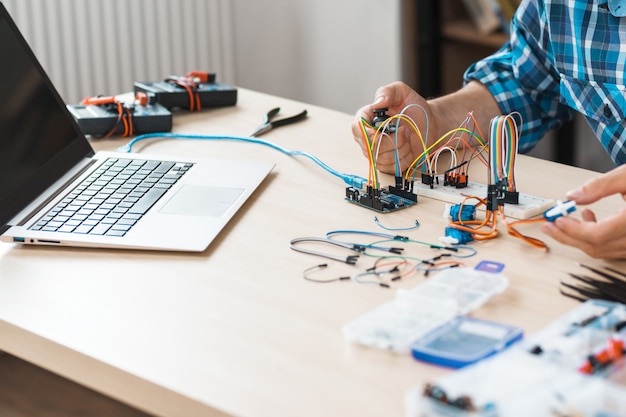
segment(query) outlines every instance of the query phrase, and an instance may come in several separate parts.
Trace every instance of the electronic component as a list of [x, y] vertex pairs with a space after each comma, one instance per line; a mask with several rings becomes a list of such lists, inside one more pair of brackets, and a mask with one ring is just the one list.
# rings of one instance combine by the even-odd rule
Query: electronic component
[[142, 92], [154, 94], [158, 103], [169, 109], [177, 108], [186, 109], [192, 111], [197, 111], [203, 108], [214, 107], [223, 107], [236, 105], [237, 99], [237, 89], [233, 86], [214, 81], [216, 78], [215, 73], [209, 73], [193, 71], [182, 77], [178, 76], [171, 76], [162, 81], [154, 82], [134, 82], [134, 92]]
[[[468, 195], [483, 197], [488, 195], [487, 189], [486, 185], [469, 181], [466, 188], [462, 188], [439, 186], [432, 188], [427, 184], [422, 184], [421, 181], [416, 181], [414, 185], [414, 189], [417, 195], [435, 199], [450, 203], [457, 204], [462, 202], [466, 199]], [[542, 213], [554, 205], [554, 200], [528, 195], [523, 193], [519, 193], [519, 202], [517, 205], [513, 204], [503, 204], [503, 211], [506, 216], [518, 219], [526, 219]], [[483, 211], [486, 206], [482, 205], [477, 208]]]
[[425, 403], [423, 404], [422, 411], [418, 414], [431, 416], [435, 413], [441, 412], [443, 415], [451, 417], [456, 416], [462, 417], [479, 416], [489, 417], [497, 415], [497, 410], [493, 404], [488, 404], [478, 407], [473, 398], [467, 395], [461, 395], [454, 397], [447, 393], [444, 389], [439, 386], [427, 383], [421, 393]]
[[438, 185], [438, 179], [432, 173], [428, 172], [424, 172], [422, 173], [421, 174], [421, 181], [423, 185], [429, 185], [431, 189], [434, 188], [435, 182], [436, 181]]
[[613, 338], [609, 338], [607, 341], [607, 346], [602, 350], [594, 354], [590, 354], [585, 362], [578, 370], [584, 374], [595, 374], [601, 372], [621, 360], [626, 352], [624, 348], [624, 340]]
[[389, 193], [413, 202], [417, 204], [417, 195], [413, 192], [413, 188], [414, 182], [405, 180], [400, 176], [395, 176], [395, 186], [389, 186], [388, 191]]
[[504, 205], [504, 194], [500, 193], [500, 191], [495, 184], [489, 184], [487, 187], [486, 208], [487, 211], [493, 211], [493, 212], [497, 211], [499, 207]]
[[467, 204], [446, 205], [444, 212], [444, 217], [448, 217], [455, 221], [459, 220], [464, 221], [474, 220], [476, 212], [476, 205], [467, 203]]
[[510, 191], [508, 182], [505, 177], [504, 180], [488, 185], [488, 193], [489, 199], [494, 199], [495, 204], [500, 206], [504, 204], [519, 204], [519, 192], [515, 191]]
[[[517, 190], [514, 171], [520, 133], [521, 117], [517, 112], [494, 117], [491, 121], [489, 141], [485, 143], [479, 135], [474, 116], [470, 112], [458, 129], [452, 130], [435, 142], [437, 146], [428, 147], [425, 137], [429, 132], [422, 133], [413, 120], [404, 114], [404, 110], [399, 114], [391, 116], [387, 114], [388, 108], [373, 109], [374, 116], [371, 122], [361, 118], [360, 124], [363, 140], [367, 147], [372, 175], [369, 184], [378, 189], [375, 149], [385, 133], [380, 127], [388, 127], [391, 120], [405, 121], [407, 129], [412, 129], [422, 143], [424, 151], [421, 155], [410, 163], [403, 176], [404, 182], [396, 173], [396, 184], [388, 187], [388, 193], [416, 202], [418, 194], [452, 203], [461, 203], [471, 196], [481, 200], [480, 209], [486, 210], [494, 227], [493, 237], [498, 236], [495, 228], [496, 216], [502, 214], [507, 217], [525, 220], [542, 213], [553, 204], [553, 200], [540, 198], [522, 194]], [[386, 210], [378, 195], [349, 189], [347, 196], [349, 200], [376, 210]], [[488, 167], [488, 186], [469, 182], [469, 163], [473, 160], [478, 160]], [[535, 246], [546, 248], [543, 242], [522, 235], [510, 228], [509, 233]], [[439, 157], [443, 152], [449, 153], [450, 166], [443, 172], [437, 168]], [[374, 127], [379, 127], [372, 139], [369, 135], [368, 130]], [[420, 105], [414, 105], [424, 112], [424, 117], [428, 120], [428, 114]], [[398, 153], [396, 148], [395, 159], [397, 164], [399, 160]], [[488, 152], [488, 158], [481, 154]]]
[[439, 239], [442, 241], [446, 242], [446, 243], [455, 245], [460, 244], [465, 244], [470, 242], [474, 240], [474, 239], [471, 233], [467, 231], [461, 230], [451, 227], [446, 227], [444, 230], [444, 237]]
[[623, 356], [624, 329], [626, 328], [626, 308], [620, 303], [593, 299], [585, 302], [576, 309], [567, 314], [533, 337], [532, 341], [526, 344], [526, 350], [535, 356], [541, 357], [552, 362], [557, 362], [586, 374], [599, 372], [610, 362]]
[[[406, 398], [407, 409], [405, 415], [415, 417], [428, 415], [434, 417], [553, 416], [624, 416], [626, 409], [626, 391], [624, 387], [624, 362], [626, 339], [625, 325], [626, 307], [621, 303], [596, 300], [588, 300], [529, 338], [518, 342], [501, 352], [477, 363], [447, 374], [438, 380], [411, 390]], [[458, 346], [471, 350], [471, 338], [463, 337]]]
[[[516, 189], [515, 173], [515, 163], [517, 155], [518, 145], [520, 134], [521, 117], [518, 113], [514, 112], [507, 115], [500, 115], [492, 118], [490, 125], [489, 142], [489, 185], [493, 187], [498, 205], [519, 203], [519, 193]], [[487, 202], [487, 211], [493, 205], [492, 200], [490, 195]]]
[[543, 215], [548, 221], [552, 222], [558, 218], [568, 214], [576, 210], [576, 202], [568, 200], [564, 202], [558, 201], [555, 206], [550, 209], [546, 210]]
[[354, 187], [347, 187], [345, 198], [348, 201], [373, 210], [384, 213], [394, 211], [412, 206], [417, 203], [417, 196], [403, 190], [394, 190], [394, 192], [378, 189], [368, 186], [365, 192]]
[[[376, 128], [380, 127], [386, 120], [391, 117], [387, 114], [388, 108], [383, 108], [379, 109], [373, 109], [374, 115], [374, 119], [373, 117], [372, 123]], [[395, 124], [388, 124], [385, 128], [386, 132], [391, 133], [395, 132], [395, 128], [396, 128]]]
[[114, 135], [130, 136], [137, 134], [159, 132], [169, 132], [172, 128], [172, 115], [170, 111], [156, 102], [154, 96], [142, 94], [132, 103], [125, 103], [112, 96], [87, 98], [80, 104], [66, 106], [78, 124], [84, 134], [98, 137]]
[[[468, 176], [466, 172], [461, 169], [466, 165], [467, 165], [468, 161], [463, 161], [462, 163], [445, 171], [444, 174], [444, 186], [453, 186], [457, 188], [463, 188], [467, 187], [468, 181]], [[432, 184], [432, 180], [429, 184], [433, 189]], [[422, 175], [422, 181], [424, 184], [423, 173]]]

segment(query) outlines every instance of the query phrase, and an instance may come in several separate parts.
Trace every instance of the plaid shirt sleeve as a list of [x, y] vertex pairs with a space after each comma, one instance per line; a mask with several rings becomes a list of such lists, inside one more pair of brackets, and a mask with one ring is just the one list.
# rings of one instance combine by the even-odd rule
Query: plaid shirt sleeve
[[582, 114], [614, 162], [618, 164], [626, 164], [626, 13], [623, 9], [624, 0], [523, 0], [511, 24], [511, 40], [494, 54], [472, 65], [465, 73], [465, 82], [476, 80], [484, 84], [491, 92], [499, 104], [503, 113], [519, 112], [523, 118], [520, 152], [529, 151], [548, 130], [557, 128], [566, 120], [571, 119], [575, 111]]
[[548, 131], [557, 128], [573, 117], [573, 110], [559, 101], [560, 91], [559, 73], [554, 65], [554, 59], [549, 42], [550, 37], [545, 22], [544, 10], [541, 9], [537, 1], [523, 1], [511, 24], [510, 41], [494, 54], [470, 66], [464, 75], [464, 81], [477, 80], [488, 88], [498, 103], [503, 114], [514, 112], [520, 113], [523, 121], [519, 146], [519, 152], [529, 152]]

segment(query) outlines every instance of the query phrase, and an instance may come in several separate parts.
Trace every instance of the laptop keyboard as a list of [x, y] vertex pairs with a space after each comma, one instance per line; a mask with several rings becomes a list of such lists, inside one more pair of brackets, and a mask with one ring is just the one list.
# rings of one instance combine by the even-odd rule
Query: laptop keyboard
[[44, 215], [31, 229], [37, 230], [84, 234], [114, 236], [123, 237], [139, 220], [194, 164], [164, 161], [109, 158], [95, 171], [58, 204]]

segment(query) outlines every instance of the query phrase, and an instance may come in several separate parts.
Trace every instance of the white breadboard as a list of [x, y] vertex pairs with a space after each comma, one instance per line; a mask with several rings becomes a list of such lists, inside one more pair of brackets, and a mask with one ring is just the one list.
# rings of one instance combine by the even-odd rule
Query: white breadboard
[[[459, 188], [437, 184], [431, 189], [429, 185], [423, 184], [420, 180], [416, 180], [414, 186], [414, 193], [418, 195], [418, 202], [420, 196], [431, 198], [454, 204], [459, 204], [468, 196], [475, 196], [481, 198], [487, 198], [487, 186], [483, 184], [468, 182], [467, 187]], [[519, 193], [519, 204], [504, 204], [504, 214], [508, 217], [519, 219], [528, 219], [544, 212], [555, 204], [555, 200], [542, 198], [521, 193]], [[478, 209], [485, 210], [485, 206], [481, 205]], [[475, 204], [477, 201], [469, 201], [468, 204]]]

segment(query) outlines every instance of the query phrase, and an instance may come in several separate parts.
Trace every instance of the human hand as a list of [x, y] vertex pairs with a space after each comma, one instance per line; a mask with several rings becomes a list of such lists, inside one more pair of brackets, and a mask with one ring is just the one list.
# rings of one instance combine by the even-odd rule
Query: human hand
[[[568, 216], [564, 216], [557, 219], [552, 223], [547, 223], [542, 226], [542, 231], [561, 243], [578, 248], [594, 258], [617, 259], [626, 259], [626, 206], [613, 215], [605, 219], [598, 221], [594, 212], [586, 208], [581, 211], [582, 221]], [[589, 180], [579, 188], [567, 193], [567, 197], [578, 205], [583, 205], [592, 203], [610, 195], [619, 194], [626, 200], [626, 166], [620, 166], [596, 178]]]
[[[365, 106], [357, 111], [352, 127], [353, 138], [359, 144], [364, 155], [369, 158], [369, 151], [361, 130], [361, 118], [371, 123], [374, 118], [374, 109], [388, 108], [387, 114], [391, 116], [398, 114], [409, 104], [416, 104], [424, 108], [411, 107], [405, 112], [420, 128], [422, 135], [426, 135], [425, 128], [426, 121], [424, 112], [428, 115], [430, 131], [436, 132], [436, 122], [433, 118], [430, 106], [425, 99], [407, 85], [400, 81], [381, 87], [376, 91], [374, 103]], [[397, 131], [397, 149], [400, 166], [400, 172], [404, 172], [409, 166], [424, 150], [422, 142], [415, 131], [405, 123], [401, 122]], [[376, 158], [377, 168], [382, 172], [395, 174], [395, 147], [392, 138], [381, 138], [380, 143], [374, 144], [373, 149]], [[366, 128], [367, 133], [372, 141], [374, 137], [375, 129]]]

